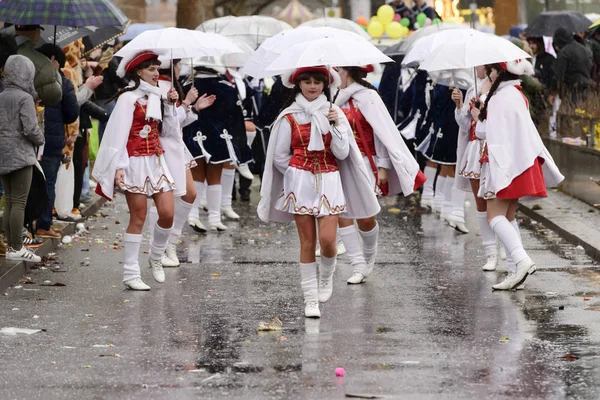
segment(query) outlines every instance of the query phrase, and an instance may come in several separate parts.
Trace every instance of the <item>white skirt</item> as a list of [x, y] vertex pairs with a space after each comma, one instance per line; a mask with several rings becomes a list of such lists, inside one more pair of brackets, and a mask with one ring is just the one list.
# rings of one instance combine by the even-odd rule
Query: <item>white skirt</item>
[[481, 164], [481, 171], [479, 192], [478, 192], [477, 196], [486, 200], [492, 199], [496, 198], [496, 193], [493, 191], [488, 183], [490, 178], [490, 166], [488, 162], [484, 162], [486, 163]]
[[122, 188], [125, 191], [137, 194], [143, 194], [149, 197], [160, 192], [173, 191], [176, 187], [163, 156], [148, 156], [130, 157], [128, 166], [125, 170], [125, 179]]
[[340, 214], [346, 212], [346, 203], [339, 172], [331, 172], [319, 174], [314, 174], [308, 171], [295, 168], [290, 166], [284, 175], [284, 188], [274, 207], [280, 211], [292, 214], [305, 215], [310, 215], [318, 218], [324, 216]]
[[198, 165], [193, 156], [188, 149], [184, 144], [184, 155], [186, 170], [190, 170]]
[[482, 171], [481, 170], [481, 165], [480, 161], [483, 148], [485, 142], [481, 140], [475, 140], [473, 141], [469, 141], [465, 149], [465, 153], [461, 159], [462, 163], [458, 172], [458, 175], [468, 179], [480, 179]]

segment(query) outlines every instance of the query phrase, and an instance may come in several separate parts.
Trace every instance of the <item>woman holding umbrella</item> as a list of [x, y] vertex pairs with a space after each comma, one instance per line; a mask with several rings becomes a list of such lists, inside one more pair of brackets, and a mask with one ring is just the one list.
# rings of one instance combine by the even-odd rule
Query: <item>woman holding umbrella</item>
[[[295, 220], [300, 240], [300, 269], [306, 317], [320, 317], [319, 302], [325, 302], [331, 297], [337, 250], [336, 233], [340, 213], [350, 218], [368, 218], [377, 214], [380, 209], [350, 126], [343, 112], [336, 106], [331, 104], [323, 93], [329, 91], [330, 84], [339, 83], [339, 74], [321, 65], [296, 69], [283, 75], [282, 83], [293, 90], [293, 95], [273, 125], [264, 172], [258, 214], [263, 221], [288, 222]], [[321, 253], [321, 265], [319, 269], [314, 259], [317, 239], [317, 224]], [[347, 203], [346, 198], [352, 199], [352, 203]]]
[[[163, 97], [167, 97], [170, 89], [175, 88], [180, 99], [175, 105], [176, 118], [170, 118], [163, 121], [163, 136], [160, 141], [165, 151], [165, 160], [173, 178], [176, 188], [174, 192], [175, 201], [174, 214], [174, 224], [167, 248], [161, 260], [163, 267], [178, 267], [180, 263], [176, 252], [176, 247], [184, 225], [188, 218], [197, 194], [191, 171], [197, 164], [184, 143], [182, 128], [197, 120], [197, 116], [192, 110], [199, 111], [209, 107], [215, 102], [215, 96], [209, 96], [205, 94], [199, 98], [198, 92], [194, 87], [184, 96], [179, 80], [181, 67], [179, 58], [174, 60], [162, 60], [158, 85], [163, 91]], [[154, 226], [159, 218], [157, 208], [152, 206], [149, 213], [149, 226]]]
[[526, 59], [486, 65], [486, 72], [492, 84], [483, 104], [477, 104], [474, 98], [471, 102], [471, 112], [473, 119], [477, 121], [476, 131], [478, 138], [488, 141], [482, 157], [482, 169], [478, 196], [487, 201], [487, 219], [493, 231], [503, 243], [507, 251], [507, 264], [513, 262], [516, 266], [516, 271], [510, 272], [504, 281], [492, 287], [498, 290], [509, 290], [514, 289], [523, 283], [527, 277], [536, 271], [536, 267], [523, 248], [515, 217], [518, 200], [524, 198], [547, 197], [546, 184], [557, 185], [564, 179], [544, 145], [530, 116], [528, 102], [521, 90], [519, 75], [533, 75], [534, 71], [532, 66]]
[[123, 58], [119, 66], [118, 75], [130, 81], [129, 86], [119, 92], [115, 108], [109, 120], [105, 134], [99, 150], [93, 174], [97, 182], [96, 192], [109, 200], [113, 199], [115, 187], [124, 191], [130, 213], [130, 220], [124, 239], [124, 283], [127, 288], [133, 290], [150, 290], [150, 287], [143, 282], [140, 275], [139, 250], [142, 238], [142, 231], [147, 211], [147, 198], [151, 197], [156, 205], [159, 218], [153, 229], [153, 238], [150, 244], [149, 262], [154, 279], [160, 283], [164, 282], [165, 277], [161, 261], [173, 228], [175, 182], [166, 163], [160, 136], [169, 130], [160, 131], [162, 123], [166, 124], [170, 118], [175, 118], [173, 105], [179, 98], [176, 90], [172, 87], [164, 98], [162, 90], [158, 86], [160, 62], [157, 55], [150, 51], [143, 51]]
[[[348, 120], [367, 169], [372, 172], [369, 175], [372, 189], [379, 194], [384, 196], [402, 193], [407, 196], [423, 184], [426, 180], [417, 163], [404, 142], [398, 134], [398, 130], [379, 94], [365, 79], [368, 73], [373, 72], [373, 65], [362, 67], [348, 67], [338, 68], [341, 79], [341, 88], [336, 97], [335, 103], [342, 109]], [[353, 276], [348, 279], [348, 284], [360, 284], [369, 276], [373, 269], [377, 251], [379, 227], [374, 217], [357, 220], [358, 232], [352, 219], [340, 218], [340, 234], [354, 269]], [[359, 234], [363, 242], [363, 249], [361, 250]]]

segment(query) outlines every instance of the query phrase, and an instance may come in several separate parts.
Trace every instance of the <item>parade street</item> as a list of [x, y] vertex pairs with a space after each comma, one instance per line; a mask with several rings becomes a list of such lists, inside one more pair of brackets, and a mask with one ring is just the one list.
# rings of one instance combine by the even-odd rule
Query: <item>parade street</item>
[[[477, 232], [473, 207], [467, 207], [467, 225], [472, 233], [463, 236], [439, 221], [437, 216], [413, 206], [412, 200], [383, 199], [379, 253], [374, 274], [362, 285], [350, 286], [345, 283], [352, 272], [345, 255], [340, 257], [331, 300], [321, 306], [322, 319], [305, 319], [299, 285], [298, 240], [294, 225], [260, 224], [255, 211], [255, 202], [238, 206], [243, 217], [239, 223], [228, 222], [230, 231], [199, 236], [187, 228], [178, 249], [182, 264], [180, 268], [166, 269], [166, 283], [158, 284], [152, 279], [146, 255], [142, 255], [142, 277], [153, 289], [148, 292], [127, 291], [122, 284], [122, 256], [119, 243], [129, 218], [121, 194], [116, 203], [103, 207], [97, 217], [86, 221], [89, 232], [68, 246], [61, 245], [57, 252], [0, 298], [0, 326], [43, 330], [32, 334], [0, 335], [3, 372], [0, 378], [1, 399], [341, 399], [345, 397], [407, 399], [599, 398], [600, 392], [599, 364], [600, 328], [596, 311], [600, 311], [597, 267], [578, 249], [561, 241], [553, 232], [522, 219], [523, 245], [537, 262], [538, 272], [527, 280], [523, 291], [492, 292], [491, 286], [502, 278], [504, 262], [495, 273], [480, 271], [485, 259]], [[271, 322], [276, 316], [282, 323], [281, 331], [261, 332], [258, 324]], [[344, 368], [345, 376], [336, 378], [337, 368]], [[147, 238], [141, 250], [148, 251]]]

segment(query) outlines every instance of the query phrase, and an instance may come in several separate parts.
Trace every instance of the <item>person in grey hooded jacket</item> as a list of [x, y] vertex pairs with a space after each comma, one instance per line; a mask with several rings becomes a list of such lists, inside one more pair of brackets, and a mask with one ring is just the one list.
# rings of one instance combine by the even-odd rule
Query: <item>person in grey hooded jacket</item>
[[37, 262], [41, 261], [40, 257], [30, 252], [23, 244], [22, 232], [24, 221], [24, 212], [32, 178], [32, 169], [36, 162], [36, 148], [44, 144], [44, 136], [38, 124], [34, 99], [38, 96], [34, 88], [35, 65], [27, 58], [20, 55], [13, 55], [8, 58], [4, 67], [4, 78], [5, 90], [0, 93], [0, 154], [0, 176], [5, 193], [4, 226], [5, 232], [8, 239], [8, 248], [6, 254], [7, 260]]

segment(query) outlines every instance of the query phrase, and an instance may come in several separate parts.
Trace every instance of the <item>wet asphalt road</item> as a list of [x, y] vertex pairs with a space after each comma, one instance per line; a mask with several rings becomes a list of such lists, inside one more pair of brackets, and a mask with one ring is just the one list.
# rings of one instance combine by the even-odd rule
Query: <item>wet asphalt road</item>
[[[177, 269], [167, 269], [167, 282], [161, 285], [153, 282], [144, 254], [142, 276], [153, 287], [151, 292], [126, 292], [122, 284], [122, 251], [113, 247], [129, 221], [122, 202], [102, 208], [103, 216], [87, 222], [91, 232], [70, 247], [61, 246], [54, 259], [27, 275], [34, 284], [21, 284], [0, 298], [0, 327], [38, 328], [46, 331], [30, 335], [0, 336], [0, 399], [342, 399], [348, 394], [374, 395], [395, 399], [554, 399], [569, 398], [596, 399], [600, 397], [600, 313], [600, 280], [597, 267], [586, 256], [537, 224], [522, 232], [525, 246], [540, 269], [526, 284], [526, 291], [493, 293], [490, 286], [502, 277], [503, 264], [496, 273], [483, 273], [479, 268], [484, 262], [472, 207], [468, 209], [471, 234], [462, 236], [405, 200], [387, 199], [380, 220], [382, 228], [379, 257], [374, 275], [364, 285], [348, 286], [345, 282], [352, 272], [344, 255], [340, 258], [332, 299], [323, 306], [321, 320], [305, 320], [299, 282], [297, 237], [294, 226], [260, 224], [251, 205], [236, 204], [243, 217], [239, 223], [228, 222], [229, 233], [199, 236], [187, 231], [179, 248], [181, 258], [189, 261]], [[283, 321], [283, 332], [257, 333], [258, 324], [276, 317]], [[46, 281], [65, 283], [65, 287], [41, 286]], [[335, 378], [337, 367], [345, 368], [345, 378]]]

